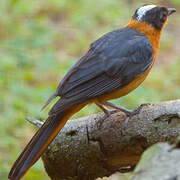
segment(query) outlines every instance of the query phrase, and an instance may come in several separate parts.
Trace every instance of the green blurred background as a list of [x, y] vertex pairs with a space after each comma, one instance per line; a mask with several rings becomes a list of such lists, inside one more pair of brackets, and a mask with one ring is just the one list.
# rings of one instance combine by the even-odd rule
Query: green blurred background
[[[34, 133], [36, 128], [25, 120], [25, 116], [31, 116], [38, 119], [44, 120], [47, 116], [48, 111], [53, 103], [43, 112], [40, 111], [41, 107], [51, 94], [55, 91], [56, 87], [69, 68], [86, 52], [90, 43], [102, 35], [114, 29], [120, 28], [126, 24], [136, 8], [147, 3], [153, 3], [170, 7], [175, 7], [179, 12], [180, 8], [180, 0], [143, 1], [133, 0], [45, 0], [0, 0], [0, 180], [8, 179], [6, 178], [12, 164]], [[180, 37], [180, 15], [178, 12], [170, 17], [169, 22], [162, 35], [160, 51], [158, 59], [155, 66], [147, 79], [142, 86], [127, 96], [113, 102], [120, 104], [128, 108], [133, 108], [142, 103], [148, 102], [153, 103], [180, 98], [180, 49], [179, 45]], [[49, 179], [45, 172], [41, 161], [38, 161], [31, 169], [24, 178], [28, 180], [41, 179], [45, 180]], [[75, 117], [83, 116], [101, 111], [93, 105], [80, 111]]]

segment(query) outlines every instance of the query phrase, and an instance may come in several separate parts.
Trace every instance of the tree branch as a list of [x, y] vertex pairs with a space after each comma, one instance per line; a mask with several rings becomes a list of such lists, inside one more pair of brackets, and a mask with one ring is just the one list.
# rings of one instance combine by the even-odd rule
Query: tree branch
[[180, 100], [172, 101], [160, 103], [143, 108], [140, 113], [128, 119], [123, 113], [112, 114], [108, 119], [103, 119], [103, 113], [74, 120], [69, 120], [65, 126], [46, 151], [42, 157], [46, 171], [50, 177], [54, 180], [66, 179], [81, 180], [93, 179], [109, 175], [117, 171], [124, 172], [132, 170], [140, 159], [141, 155], [148, 147], [157, 142], [167, 141], [172, 144], [175, 141], [176, 137], [180, 135]]

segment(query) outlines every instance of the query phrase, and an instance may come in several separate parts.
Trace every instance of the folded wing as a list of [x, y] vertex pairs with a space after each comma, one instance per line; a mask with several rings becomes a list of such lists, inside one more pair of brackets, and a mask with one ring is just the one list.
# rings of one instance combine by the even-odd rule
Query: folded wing
[[[96, 41], [92, 44], [90, 49], [73, 67], [67, 74], [60, 84], [57, 89], [58, 95], [60, 95], [62, 100], [71, 101], [73, 106], [74, 103], [86, 102], [89, 99], [108, 93], [112, 92], [124, 87], [134, 79], [145, 72], [149, 68], [152, 63], [153, 56], [152, 47], [147, 37], [133, 29], [128, 28], [124, 28], [119, 30], [114, 31], [102, 37]], [[58, 111], [60, 104], [58, 107], [58, 101], [50, 113]]]

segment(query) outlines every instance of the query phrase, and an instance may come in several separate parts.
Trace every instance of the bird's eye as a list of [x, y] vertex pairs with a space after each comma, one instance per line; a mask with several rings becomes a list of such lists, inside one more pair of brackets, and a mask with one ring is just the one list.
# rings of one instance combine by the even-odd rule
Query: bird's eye
[[162, 21], [166, 21], [167, 17], [167, 15], [164, 11], [160, 16], [160, 18]]

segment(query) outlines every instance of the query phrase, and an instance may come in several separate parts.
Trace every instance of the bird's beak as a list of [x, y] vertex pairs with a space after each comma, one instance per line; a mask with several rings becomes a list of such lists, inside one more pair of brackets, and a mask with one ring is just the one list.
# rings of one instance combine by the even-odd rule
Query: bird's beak
[[168, 8], [168, 16], [176, 12], [176, 9], [174, 8]]

